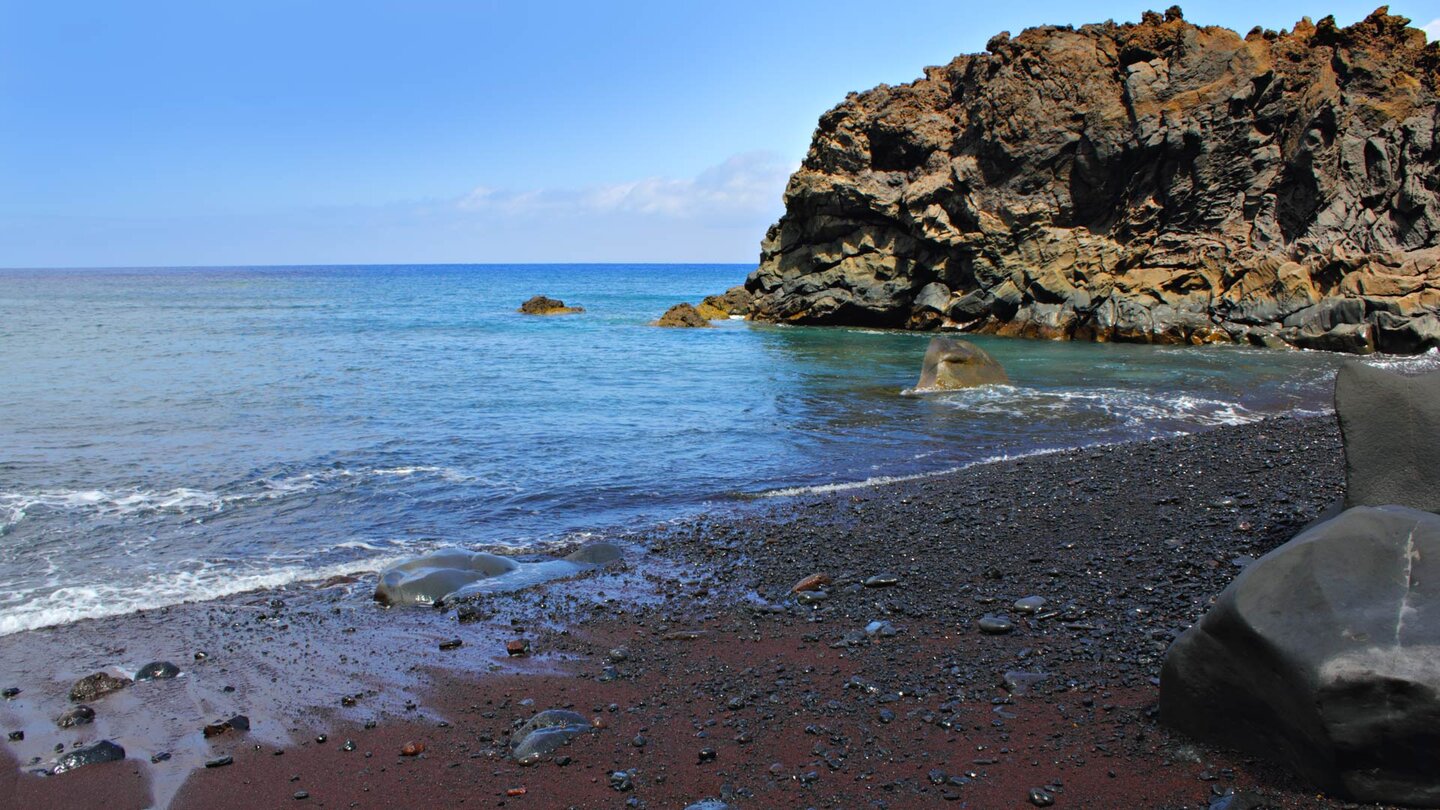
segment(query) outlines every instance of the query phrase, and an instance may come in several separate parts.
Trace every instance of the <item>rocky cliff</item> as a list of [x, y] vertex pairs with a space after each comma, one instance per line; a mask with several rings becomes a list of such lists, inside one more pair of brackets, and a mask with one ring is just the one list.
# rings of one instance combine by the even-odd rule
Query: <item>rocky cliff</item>
[[1440, 46], [1384, 8], [1349, 28], [1304, 19], [1289, 33], [1256, 29], [1247, 34], [1189, 24], [1176, 7], [1163, 14], [1147, 13], [1141, 23], [1038, 28], [990, 39], [986, 53], [959, 57], [914, 83], [853, 94], [822, 117], [806, 159], [786, 188], [786, 212], [764, 238], [760, 265], [745, 284], [755, 296], [751, 317], [773, 321], [960, 330], [1032, 337], [1172, 343], [1243, 342], [1345, 350], [1415, 352], [1440, 343]]

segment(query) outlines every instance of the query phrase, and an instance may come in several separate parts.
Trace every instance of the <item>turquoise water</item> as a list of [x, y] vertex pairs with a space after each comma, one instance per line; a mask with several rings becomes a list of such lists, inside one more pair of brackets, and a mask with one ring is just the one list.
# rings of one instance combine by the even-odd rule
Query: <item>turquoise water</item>
[[[744, 278], [748, 266], [409, 266], [0, 272], [0, 369], [0, 633], [373, 567], [439, 545], [480, 545], [533, 549], [580, 534], [614, 532], [766, 492], [931, 472], [999, 456], [1166, 434], [1282, 413], [1324, 411], [1337, 357], [1315, 353], [1048, 343], [976, 338], [1008, 368], [1014, 386], [943, 395], [909, 396], [928, 336], [867, 330], [781, 327], [730, 321], [708, 330], [663, 330], [646, 325], [673, 303], [720, 291]], [[540, 318], [517, 315], [514, 308], [537, 292], [587, 307], [584, 315]]]

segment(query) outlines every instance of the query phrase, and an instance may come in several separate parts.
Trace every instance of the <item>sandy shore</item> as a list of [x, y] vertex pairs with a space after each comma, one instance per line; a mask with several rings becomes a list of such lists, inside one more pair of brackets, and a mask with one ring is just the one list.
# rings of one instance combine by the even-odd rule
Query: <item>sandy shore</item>
[[[1230, 789], [1275, 807], [1338, 807], [1263, 764], [1169, 734], [1154, 718], [1159, 667], [1167, 646], [1247, 562], [1285, 541], [1342, 493], [1340, 443], [1331, 419], [1279, 419], [1169, 440], [1058, 453], [886, 486], [778, 499], [623, 539], [627, 563], [570, 581], [484, 601], [474, 622], [458, 623], [455, 611], [380, 609], [368, 600], [374, 578], [322, 583], [0, 638], [0, 684], [24, 690], [0, 706], [0, 731], [24, 730], [25, 740], [7, 743], [0, 807], [75, 807], [472, 806], [556, 808], [679, 808], [711, 796], [739, 807], [1029, 807], [1031, 790], [1045, 791], [1056, 807], [1203, 808]], [[140, 683], [96, 701], [94, 724], [62, 730], [53, 723], [75, 678], [107, 666], [130, 670], [155, 659], [173, 660], [186, 671], [177, 680]], [[573, 708], [594, 726], [544, 762], [524, 768], [507, 757], [511, 731], [537, 711]], [[102, 738], [125, 745], [128, 759], [42, 777], [56, 750]], [[796, 582], [817, 573], [830, 578], [825, 598], [802, 604], [789, 591]], [[251, 730], [203, 738], [202, 726], [237, 713], [250, 717]], [[1008, 633], [980, 632], [987, 614], [1009, 620]], [[508, 657], [505, 642], [528, 640], [530, 655]], [[1028, 614], [1013, 603], [1033, 595], [1046, 601]], [[417, 757], [400, 753], [411, 742], [425, 746]]]

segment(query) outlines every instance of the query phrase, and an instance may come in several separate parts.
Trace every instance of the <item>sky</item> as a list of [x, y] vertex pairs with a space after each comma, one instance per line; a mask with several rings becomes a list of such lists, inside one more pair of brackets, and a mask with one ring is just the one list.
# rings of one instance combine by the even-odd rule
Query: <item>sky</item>
[[[1135, 20], [1154, 4], [1111, 2], [814, 2], [499, 2], [495, 0], [276, 0], [153, 2], [146, 0], [0, 0], [0, 267], [72, 267], [527, 262], [754, 262], [766, 227], [781, 214], [784, 183], [803, 157], [818, 117], [852, 91], [909, 81], [958, 54], [981, 51], [992, 34], [1039, 25]], [[1236, 28], [1288, 28], [1301, 17], [1333, 14], [1342, 25], [1362, 18], [1380, 2], [1211, 2], [1182, 4], [1190, 21]], [[1405, 0], [1390, 7], [1440, 38], [1440, 0]]]

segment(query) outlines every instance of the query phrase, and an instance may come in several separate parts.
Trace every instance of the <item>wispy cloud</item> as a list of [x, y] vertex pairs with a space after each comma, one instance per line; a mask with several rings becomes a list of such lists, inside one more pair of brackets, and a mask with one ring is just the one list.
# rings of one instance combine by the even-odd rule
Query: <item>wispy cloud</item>
[[621, 214], [682, 220], [751, 218], [776, 215], [781, 207], [781, 197], [786, 181], [796, 167], [772, 152], [753, 152], [734, 156], [690, 178], [651, 177], [620, 183], [578, 188], [514, 190], [479, 186], [457, 201], [458, 208], [469, 212], [514, 215], [553, 214]]
[[1433, 42], [1440, 41], [1440, 17], [1420, 27], [1426, 32], [1429, 41]]

